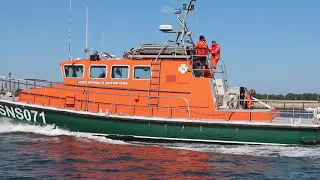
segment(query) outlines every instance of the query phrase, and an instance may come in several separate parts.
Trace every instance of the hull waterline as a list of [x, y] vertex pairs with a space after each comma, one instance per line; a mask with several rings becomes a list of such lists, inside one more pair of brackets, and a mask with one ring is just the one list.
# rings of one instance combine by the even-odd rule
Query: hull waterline
[[258, 144], [281, 145], [320, 144], [320, 130], [319, 126], [275, 125], [270, 124], [219, 122], [176, 119], [154, 118], [128, 116], [120, 116], [69, 110], [46, 107], [2, 100], [0, 100], [0, 115], [17, 121], [29, 123], [34, 123], [42, 125], [54, 125], [59, 128], [77, 132], [85, 132], [101, 136], [105, 136], [114, 139], [134, 140], [139, 139], [145, 141], [153, 140], [160, 141], [174, 141], [197, 142], [233, 144]]

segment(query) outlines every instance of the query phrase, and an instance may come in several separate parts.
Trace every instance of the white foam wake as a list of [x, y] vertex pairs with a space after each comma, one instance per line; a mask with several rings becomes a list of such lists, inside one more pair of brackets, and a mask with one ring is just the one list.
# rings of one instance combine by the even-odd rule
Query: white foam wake
[[94, 136], [90, 134], [86, 133], [78, 132], [73, 132], [56, 128], [53, 126], [38, 126], [26, 124], [17, 124], [12, 121], [5, 118], [0, 118], [0, 134], [3, 133], [17, 132], [32, 133], [39, 134], [47, 136], [59, 136], [63, 135], [76, 137], [85, 140], [92, 140], [105, 143], [112, 144], [120, 144], [140, 146], [140, 145], [145, 146], [157, 146], [174, 149], [179, 149], [195, 151], [199, 152], [218, 153], [224, 154], [247, 155], [251, 156], [274, 157], [303, 157], [320, 158], [320, 146], [309, 147], [289, 146], [279, 146], [257, 145], [226, 145], [206, 144], [184, 143], [145, 143], [141, 142], [131, 143], [125, 143], [124, 141], [112, 140], [104, 137]]
[[14, 132], [32, 133], [39, 134], [47, 136], [59, 136], [63, 135], [68, 136], [73, 136], [79, 138], [87, 139], [96, 141], [111, 144], [128, 144], [123, 141], [116, 140], [112, 140], [104, 137], [95, 136], [88, 133], [77, 132], [73, 132], [56, 128], [55, 129], [53, 125], [41, 126], [33, 125], [21, 123], [16, 123], [9, 119], [5, 118], [0, 118], [0, 134]]
[[201, 152], [208, 152], [225, 154], [246, 155], [252, 156], [269, 157], [301, 157], [320, 158], [320, 146], [288, 146], [266, 145], [226, 145], [204, 144], [188, 144], [183, 143], [177, 144], [173, 147], [168, 145], [169, 148], [182, 149]]

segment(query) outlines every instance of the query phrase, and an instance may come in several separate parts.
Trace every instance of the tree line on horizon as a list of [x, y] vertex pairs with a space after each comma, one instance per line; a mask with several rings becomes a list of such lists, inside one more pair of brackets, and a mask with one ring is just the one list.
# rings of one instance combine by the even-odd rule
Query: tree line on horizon
[[280, 100], [311, 100], [318, 101], [320, 100], [319, 98], [320, 94], [312, 93], [294, 94], [296, 93], [289, 93], [284, 95], [282, 94], [255, 94], [254, 97], [259, 99], [263, 99]]

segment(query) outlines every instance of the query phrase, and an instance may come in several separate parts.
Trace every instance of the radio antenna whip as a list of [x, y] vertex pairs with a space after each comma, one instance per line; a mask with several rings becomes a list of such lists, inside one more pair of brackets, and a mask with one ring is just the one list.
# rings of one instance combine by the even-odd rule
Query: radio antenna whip
[[86, 60], [88, 57], [88, 51], [89, 53], [88, 44], [88, 7], [86, 7], [86, 43], [85, 54]]
[[72, 4], [72, 0], [70, 0], [69, 9], [69, 60], [73, 59], [71, 57], [71, 13], [72, 9], [71, 8]]

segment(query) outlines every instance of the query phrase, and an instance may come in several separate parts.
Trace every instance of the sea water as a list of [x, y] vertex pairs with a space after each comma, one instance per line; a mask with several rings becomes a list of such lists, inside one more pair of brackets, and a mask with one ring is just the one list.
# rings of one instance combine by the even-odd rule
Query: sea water
[[189, 143], [156, 143], [126, 142], [113, 140], [102, 137], [98, 137], [83, 133], [65, 131], [49, 126], [44, 127], [15, 123], [7, 119], [0, 118], [0, 179], [76, 179], [80, 178], [89, 179], [209, 179], [320, 179], [320, 147], [274, 146], [256, 145], [258, 146], [234, 145], [195, 144]]

